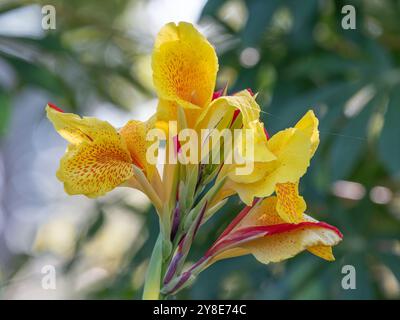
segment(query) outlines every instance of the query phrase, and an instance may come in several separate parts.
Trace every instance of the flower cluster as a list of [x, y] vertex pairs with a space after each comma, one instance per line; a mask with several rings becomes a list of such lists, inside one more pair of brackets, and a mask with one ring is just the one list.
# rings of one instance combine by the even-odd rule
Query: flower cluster
[[[62, 160], [57, 175], [69, 195], [83, 194], [89, 197], [98, 197], [117, 187], [129, 187], [139, 189], [148, 196], [158, 213], [160, 224], [160, 233], [152, 254], [144, 288], [144, 298], [155, 299], [174, 294], [192, 282], [201, 271], [219, 260], [250, 254], [263, 263], [278, 262], [292, 257], [305, 250], [326, 260], [333, 261], [332, 247], [342, 240], [342, 235], [335, 227], [315, 220], [306, 214], [306, 203], [299, 193], [299, 180], [304, 175], [319, 144], [318, 120], [312, 111], [308, 111], [294, 126], [278, 132], [270, 137], [260, 119], [261, 110], [252, 91], [248, 89], [229, 95], [225, 89], [214, 92], [218, 67], [218, 60], [214, 48], [191, 24], [182, 22], [177, 25], [172, 22], [163, 27], [156, 39], [152, 59], [153, 81], [159, 101], [156, 113], [145, 122], [132, 120], [119, 130], [105, 121], [66, 113], [49, 103], [46, 108], [48, 117], [59, 134], [70, 143]], [[246, 206], [216, 239], [214, 243], [197, 262], [188, 267], [185, 261], [200, 228], [236, 194]], [[203, 156], [197, 161], [173, 161], [165, 158], [162, 173], [149, 158], [149, 153], [157, 155], [161, 145], [152, 143], [149, 133], [153, 130], [160, 130], [173, 138], [165, 140], [165, 153], [177, 158], [196, 152]], [[179, 133], [186, 129], [199, 134], [206, 129], [211, 133], [204, 139], [188, 140]], [[224, 139], [223, 135], [213, 136], [214, 132], [235, 132], [234, 139]], [[170, 122], [178, 123], [176, 132], [171, 132]], [[251, 171], [243, 170], [251, 163]]]

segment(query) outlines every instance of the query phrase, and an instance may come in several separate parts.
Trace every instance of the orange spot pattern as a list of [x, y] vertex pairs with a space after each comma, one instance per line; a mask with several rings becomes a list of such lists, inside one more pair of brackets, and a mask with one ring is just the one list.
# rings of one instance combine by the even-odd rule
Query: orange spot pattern
[[214, 89], [218, 64], [217, 57], [213, 47], [209, 43], [192, 25], [185, 23], [180, 23], [179, 25], [169, 24], [161, 30], [157, 38], [152, 61], [153, 75], [153, 79], [159, 98], [175, 102], [184, 107], [194, 108], [194, 106], [203, 107], [207, 105], [211, 100]]
[[123, 183], [133, 176], [132, 160], [125, 141], [123, 137], [118, 133], [114, 127], [107, 122], [94, 118], [87, 117], [81, 118], [77, 115], [69, 113], [61, 113], [51, 108], [47, 108], [47, 116], [53, 124], [58, 133], [70, 143], [64, 156], [61, 160], [57, 176], [64, 184], [65, 191], [70, 195], [83, 194], [93, 198], [102, 195]]
[[146, 160], [146, 152], [147, 148], [146, 135], [147, 132], [145, 123], [135, 120], [130, 120], [119, 132], [126, 142], [128, 149], [134, 164], [139, 167], [143, 169], [145, 168]]
[[213, 89], [206, 80], [213, 71], [209, 69], [210, 62], [206, 59], [191, 45], [181, 41], [166, 44], [160, 48], [165, 50], [162, 63], [159, 67], [163, 77], [155, 77], [155, 82], [159, 83], [160, 87], [164, 88], [166, 97], [172, 97], [176, 96], [183, 100], [199, 106], [203, 106], [211, 100], [211, 96]]
[[84, 194], [90, 197], [94, 197], [102, 195], [111, 190], [133, 176], [133, 171], [131, 165], [131, 160], [129, 154], [123, 146], [123, 141], [119, 137], [119, 144], [115, 144], [112, 139], [108, 140], [97, 141], [93, 143], [84, 142], [79, 145], [70, 145], [64, 157], [62, 158], [59, 171], [57, 173], [57, 177], [64, 182], [67, 193], [72, 194]]
[[278, 183], [276, 186], [276, 192], [278, 200], [276, 209], [278, 213], [282, 218], [285, 222], [294, 223], [300, 223], [303, 219], [303, 214], [306, 208], [306, 205], [303, 197], [299, 196], [298, 189], [298, 183]]
[[257, 215], [258, 215], [255, 226], [256, 225], [272, 225], [284, 223], [284, 222], [281, 217], [277, 214], [276, 210], [277, 198], [275, 197], [269, 197], [264, 200], [261, 204], [259, 209], [257, 209]]

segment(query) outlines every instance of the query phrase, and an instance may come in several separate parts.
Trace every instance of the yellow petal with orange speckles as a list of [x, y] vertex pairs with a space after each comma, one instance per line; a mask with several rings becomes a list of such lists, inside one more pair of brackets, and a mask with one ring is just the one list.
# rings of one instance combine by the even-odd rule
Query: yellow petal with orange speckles
[[66, 192], [71, 195], [81, 194], [91, 197], [95, 197], [105, 194], [126, 181], [133, 176], [132, 161], [129, 151], [124, 140], [118, 132], [108, 122], [93, 118], [82, 118], [73, 114], [59, 112], [47, 106], [47, 116], [61, 136], [70, 142], [65, 155], [61, 160], [59, 169], [57, 173], [58, 179], [63, 182]]
[[279, 183], [276, 185], [277, 203], [276, 209], [281, 218], [286, 222], [291, 223], [300, 223], [303, 219], [303, 214], [306, 209], [306, 204], [303, 198], [299, 195], [298, 188], [299, 182], [294, 183], [290, 182], [285, 183]]
[[237, 228], [242, 227], [254, 226], [271, 225], [280, 224], [285, 222], [276, 211], [277, 200], [277, 196], [272, 196], [266, 198], [259, 203], [238, 225]]
[[215, 85], [218, 63], [217, 57], [214, 49], [204, 36], [199, 33], [190, 23], [181, 22], [177, 25], [173, 23], [167, 24], [159, 33], [155, 42], [154, 50], [152, 58], [153, 80], [157, 93], [160, 99], [171, 101], [176, 103], [184, 108], [202, 108], [210, 103]]
[[155, 169], [155, 165], [148, 162], [146, 158], [146, 153], [149, 146], [151, 142], [146, 139], [147, 132], [155, 127], [155, 117], [151, 117], [148, 121], [144, 122], [136, 120], [131, 120], [125, 124], [123, 128], [121, 128], [119, 132], [125, 141], [131, 157], [134, 164], [140, 168], [144, 170], [145, 175], [151, 178], [153, 174]]

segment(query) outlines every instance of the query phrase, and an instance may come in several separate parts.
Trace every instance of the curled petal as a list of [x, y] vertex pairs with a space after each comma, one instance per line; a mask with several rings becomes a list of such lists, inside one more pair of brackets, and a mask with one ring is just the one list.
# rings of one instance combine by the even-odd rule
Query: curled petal
[[[197, 125], [203, 128], [212, 128], [224, 118], [228, 118], [230, 124], [232, 118], [236, 111], [241, 111], [235, 116], [241, 116], [242, 124], [242, 135], [238, 136], [238, 141], [234, 141], [237, 147], [240, 155], [247, 160], [257, 162], [268, 162], [276, 159], [275, 155], [270, 151], [267, 145], [267, 138], [264, 129], [264, 124], [259, 119], [261, 110], [255, 99], [246, 89], [231, 96], [223, 96], [213, 101], [203, 112], [199, 118]], [[248, 130], [252, 133], [250, 141], [247, 141], [246, 130]], [[238, 179], [245, 178], [245, 177], [237, 177]]]

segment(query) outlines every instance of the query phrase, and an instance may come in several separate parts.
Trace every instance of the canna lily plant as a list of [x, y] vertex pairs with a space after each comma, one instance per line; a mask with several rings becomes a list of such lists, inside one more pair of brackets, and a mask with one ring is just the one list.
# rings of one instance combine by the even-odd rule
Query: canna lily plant
[[[137, 188], [149, 197], [159, 217], [160, 232], [151, 257], [146, 277], [143, 295], [143, 299], [160, 299], [175, 294], [193, 282], [198, 274], [219, 260], [250, 254], [262, 263], [279, 262], [306, 251], [328, 261], [334, 261], [332, 247], [341, 241], [342, 235], [338, 229], [326, 223], [317, 221], [306, 214], [306, 202], [299, 193], [299, 180], [306, 172], [319, 143], [318, 120], [312, 111], [308, 111], [294, 126], [278, 132], [270, 137], [260, 119], [261, 110], [252, 91], [248, 89], [228, 95], [227, 88], [214, 92], [218, 67], [218, 60], [214, 48], [190, 23], [166, 24], [157, 36], [152, 57], [153, 82], [159, 99], [156, 113], [145, 122], [130, 120], [120, 130], [105, 121], [64, 112], [50, 103], [46, 107], [47, 116], [58, 133], [70, 143], [61, 161], [57, 176], [69, 195], [81, 194], [92, 198], [101, 196], [117, 187]], [[227, 221], [225, 230], [217, 236], [213, 245], [193, 264], [188, 266], [187, 257], [198, 232], [226, 203], [231, 196], [239, 195], [245, 206], [232, 221]], [[165, 156], [162, 170], [158, 170], [154, 158], [159, 161], [160, 140], [165, 140]], [[162, 137], [154, 144], [154, 136]]]

